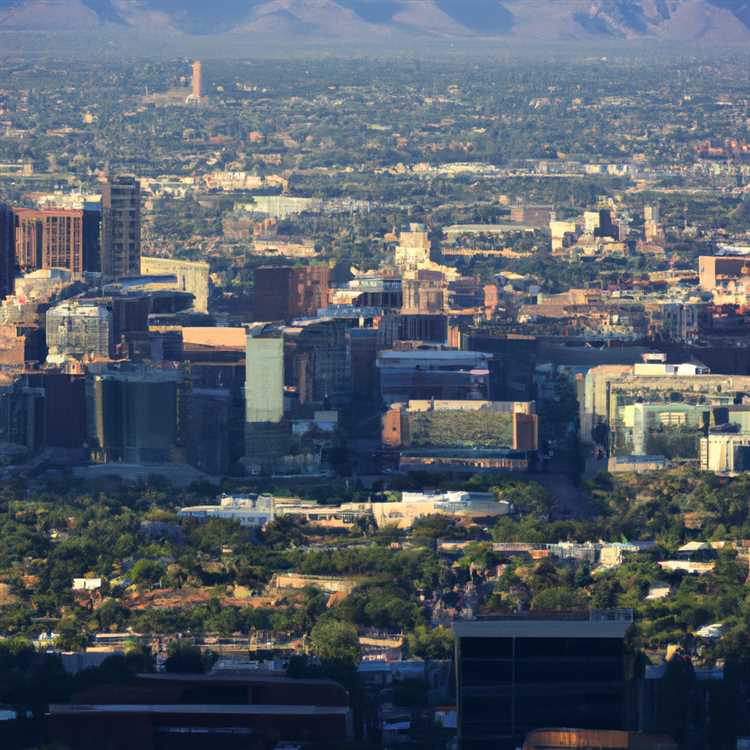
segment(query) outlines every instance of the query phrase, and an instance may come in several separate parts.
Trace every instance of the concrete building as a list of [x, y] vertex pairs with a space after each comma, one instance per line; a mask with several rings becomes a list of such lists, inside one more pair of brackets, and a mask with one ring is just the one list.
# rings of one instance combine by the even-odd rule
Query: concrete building
[[452, 401], [432, 400], [411, 400], [405, 403], [393, 404], [383, 417], [382, 440], [385, 447], [395, 448], [506, 448], [518, 451], [533, 451], [538, 449], [538, 419], [533, 402]]
[[746, 426], [740, 407], [750, 395], [750, 377], [710, 373], [706, 367], [692, 363], [669, 364], [649, 356], [648, 361], [630, 366], [604, 366], [592, 368], [586, 373], [581, 411], [581, 431], [584, 439], [608, 447], [609, 455], [618, 457], [644, 455], [698, 461], [700, 440], [714, 426], [732, 423], [731, 414], [737, 412], [734, 421], [741, 432], [750, 431], [750, 421]]
[[482, 493], [459, 491], [447, 491], [442, 493], [403, 492], [400, 502], [372, 503], [372, 511], [376, 524], [380, 527], [391, 525], [401, 529], [409, 529], [417, 519], [426, 516], [439, 515], [454, 518], [478, 520], [488, 518], [495, 518], [509, 514], [512, 510], [512, 504], [506, 501], [498, 501], [492, 493]]
[[462, 750], [518, 747], [528, 733], [539, 727], [571, 725], [587, 729], [624, 730], [632, 721], [627, 709], [627, 654], [624, 637], [632, 624], [632, 611], [626, 610], [567, 613], [565, 618], [553, 615], [536, 618], [532, 612], [523, 616], [454, 623], [459, 743]]
[[664, 237], [664, 232], [660, 224], [660, 214], [658, 206], [644, 206], [644, 238], [647, 243], [657, 243], [663, 241]]
[[76, 210], [15, 208], [14, 212], [15, 234], [15, 253], [18, 266], [24, 272], [45, 269], [61, 268], [69, 271], [77, 277], [86, 272], [98, 272], [100, 268], [100, 232], [101, 214], [99, 210]]
[[489, 400], [489, 355], [479, 352], [436, 349], [411, 351], [383, 351], [378, 354], [377, 363], [381, 387], [381, 397], [386, 404], [421, 399], [460, 400]]
[[274, 520], [274, 498], [270, 496], [222, 496], [218, 505], [205, 505], [185, 507], [178, 512], [179, 517], [187, 517], [205, 520], [216, 518], [238, 521], [242, 526], [255, 527], [262, 527]]
[[9, 206], [0, 201], [0, 300], [13, 292], [16, 261], [15, 254], [14, 219], [13, 213]]
[[549, 225], [551, 237], [551, 249], [553, 253], [561, 252], [563, 248], [573, 244], [579, 233], [578, 227], [575, 221], [565, 221], [552, 219]]
[[718, 287], [726, 286], [728, 282], [750, 275], [750, 259], [746, 256], [700, 256], [698, 265], [700, 286], [702, 290], [711, 292]]
[[540, 229], [547, 228], [549, 224], [554, 218], [554, 207], [551, 205], [541, 205], [525, 204], [521, 205], [511, 206], [510, 219], [511, 223], [523, 224], [536, 227]]
[[449, 283], [442, 272], [426, 269], [421, 269], [413, 272], [413, 278], [404, 278], [402, 282], [403, 292], [403, 304], [402, 309], [403, 313], [420, 314], [439, 314], [448, 308], [449, 292]]
[[209, 281], [210, 265], [205, 262], [143, 256], [140, 262], [140, 273], [144, 276], [174, 276], [173, 288], [193, 294], [194, 299], [193, 309], [198, 312], [208, 312], [209, 294], [210, 285]]
[[139, 182], [133, 177], [117, 176], [109, 179], [102, 188], [101, 270], [105, 277], [112, 278], [138, 276], [140, 272], [141, 246], [141, 207]]
[[415, 271], [422, 265], [430, 262], [431, 243], [428, 232], [423, 224], [411, 223], [407, 230], [400, 231], [399, 242], [395, 252], [395, 265], [402, 271]]
[[734, 474], [738, 472], [750, 470], [750, 433], [716, 432], [710, 432], [707, 437], [700, 438], [700, 471], [709, 471], [719, 474]]
[[181, 395], [184, 378], [182, 372], [128, 364], [93, 368], [89, 372], [86, 385], [88, 441], [92, 460], [97, 463], [153, 464], [183, 463], [182, 437], [179, 432]]
[[55, 305], [46, 312], [46, 336], [48, 351], [48, 360], [61, 362], [70, 357], [81, 359], [98, 357], [109, 358], [112, 352], [113, 340], [113, 319], [112, 312], [106, 305], [75, 300], [68, 300]]

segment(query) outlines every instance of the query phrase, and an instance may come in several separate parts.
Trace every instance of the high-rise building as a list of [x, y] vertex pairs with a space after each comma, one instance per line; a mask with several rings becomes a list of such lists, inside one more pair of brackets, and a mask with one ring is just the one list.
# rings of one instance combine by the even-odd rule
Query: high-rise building
[[288, 449], [289, 427], [284, 418], [284, 341], [280, 335], [254, 335], [250, 332], [247, 339], [245, 398], [246, 407], [245, 424], [245, 465], [250, 474], [271, 473]]
[[202, 63], [201, 61], [195, 61], [192, 65], [192, 97], [197, 101], [201, 101], [204, 94], [203, 84]]
[[283, 419], [284, 371], [284, 342], [282, 336], [274, 337], [254, 336], [250, 334], [247, 339], [246, 372], [246, 423], [278, 423]]
[[69, 299], [49, 309], [46, 314], [46, 339], [49, 352], [48, 357], [49, 361], [62, 360], [68, 357], [82, 358], [89, 357], [109, 358], [112, 348], [113, 319], [111, 310], [104, 305], [93, 303], [82, 303]]
[[399, 235], [399, 243], [395, 252], [395, 264], [401, 271], [415, 271], [420, 265], [430, 261], [431, 242], [426, 228], [423, 224], [412, 223], [407, 230], [401, 231]]
[[6, 204], [0, 202], [0, 298], [3, 298], [13, 291], [15, 268], [14, 235], [13, 232], [14, 223], [12, 211]]
[[103, 274], [110, 278], [136, 276], [140, 274], [141, 245], [140, 206], [140, 184], [135, 178], [126, 176], [112, 177], [104, 186], [102, 197], [101, 268]]
[[86, 386], [88, 435], [92, 461], [102, 463], [118, 462], [141, 464], [156, 464], [182, 461], [180, 426], [184, 375], [178, 371], [130, 366], [108, 366], [97, 372], [90, 371]]
[[141, 274], [145, 276], [174, 276], [174, 283], [165, 285], [183, 291], [192, 293], [194, 297], [193, 309], [198, 312], [208, 312], [209, 291], [210, 285], [209, 280], [210, 268], [208, 263], [199, 261], [190, 261], [167, 258], [149, 257], [143, 256], [141, 260]]
[[301, 317], [314, 317], [319, 309], [327, 307], [329, 296], [328, 289], [330, 270], [327, 265], [318, 264], [307, 266], [262, 266], [255, 270], [255, 290], [254, 317], [256, 321], [287, 321]]
[[518, 747], [527, 733], [541, 727], [571, 726], [586, 729], [624, 730], [630, 725], [625, 636], [632, 623], [632, 611], [619, 610], [576, 614], [567, 612], [565, 617], [513, 617], [455, 623], [456, 664], [459, 743], [462, 750], [491, 747], [501, 749]]
[[14, 244], [16, 260], [20, 269], [25, 272], [41, 269], [63, 268], [75, 275], [80, 275], [85, 271], [100, 271], [100, 229], [101, 215], [99, 210], [37, 209], [18, 208], [13, 210], [15, 230]]

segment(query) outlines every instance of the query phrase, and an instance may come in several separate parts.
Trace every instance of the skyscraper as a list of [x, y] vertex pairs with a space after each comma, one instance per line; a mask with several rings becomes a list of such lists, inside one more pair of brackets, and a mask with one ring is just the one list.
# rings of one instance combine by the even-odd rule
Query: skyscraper
[[0, 299], [5, 297], [13, 291], [13, 286], [15, 266], [14, 237], [13, 228], [14, 225], [13, 215], [9, 207], [0, 202]]
[[249, 333], [247, 341], [245, 394], [246, 395], [245, 433], [245, 466], [250, 474], [272, 473], [278, 468], [280, 459], [288, 451], [289, 423], [284, 420], [284, 341], [279, 332], [271, 330], [268, 335], [256, 335]]
[[263, 266], [255, 269], [255, 294], [254, 317], [256, 321], [286, 321], [302, 317], [314, 317], [319, 309], [327, 306], [329, 297], [328, 289], [330, 270], [325, 264], [314, 264], [307, 266]]
[[110, 178], [104, 187], [102, 197], [102, 222], [101, 269], [104, 276], [112, 278], [140, 275], [141, 239], [140, 216], [140, 185], [134, 177], [119, 176]]
[[43, 210], [18, 208], [13, 211], [15, 222], [15, 255], [21, 271], [32, 271], [38, 269], [63, 268], [78, 276], [86, 271], [100, 271], [100, 212], [96, 210], [67, 210], [63, 209]]
[[201, 101], [204, 93], [203, 90], [203, 86], [202, 65], [201, 61], [195, 61], [192, 65], [192, 97], [197, 101]]

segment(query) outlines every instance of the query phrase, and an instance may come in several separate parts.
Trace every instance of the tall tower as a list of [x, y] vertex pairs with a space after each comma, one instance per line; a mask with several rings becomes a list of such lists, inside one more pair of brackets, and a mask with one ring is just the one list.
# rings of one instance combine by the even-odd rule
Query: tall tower
[[13, 292], [15, 269], [14, 216], [9, 206], [0, 201], [0, 299]]
[[105, 184], [102, 195], [102, 221], [101, 266], [105, 277], [113, 278], [140, 275], [141, 244], [140, 207], [140, 184], [134, 177], [119, 176], [111, 178]]
[[202, 62], [200, 61], [195, 61], [192, 65], [192, 98], [197, 101], [200, 102], [204, 94], [203, 89]]

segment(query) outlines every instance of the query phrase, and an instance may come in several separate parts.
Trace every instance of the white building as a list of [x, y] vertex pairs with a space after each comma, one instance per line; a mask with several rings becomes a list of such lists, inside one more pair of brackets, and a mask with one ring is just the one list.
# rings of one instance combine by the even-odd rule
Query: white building
[[440, 494], [403, 492], [401, 502], [373, 503], [372, 509], [376, 524], [380, 527], [387, 525], [394, 525], [399, 528], [410, 528], [418, 518], [433, 515], [440, 515], [459, 518], [471, 518], [494, 517], [506, 515], [512, 511], [512, 503], [502, 500], [498, 501], [492, 493], [474, 493], [462, 491], [449, 491]]
[[191, 506], [183, 508], [177, 513], [181, 517], [187, 517], [205, 520], [216, 518], [239, 521], [242, 526], [261, 527], [273, 521], [275, 516], [275, 502], [273, 497], [269, 496], [221, 496], [219, 505], [207, 505]]

